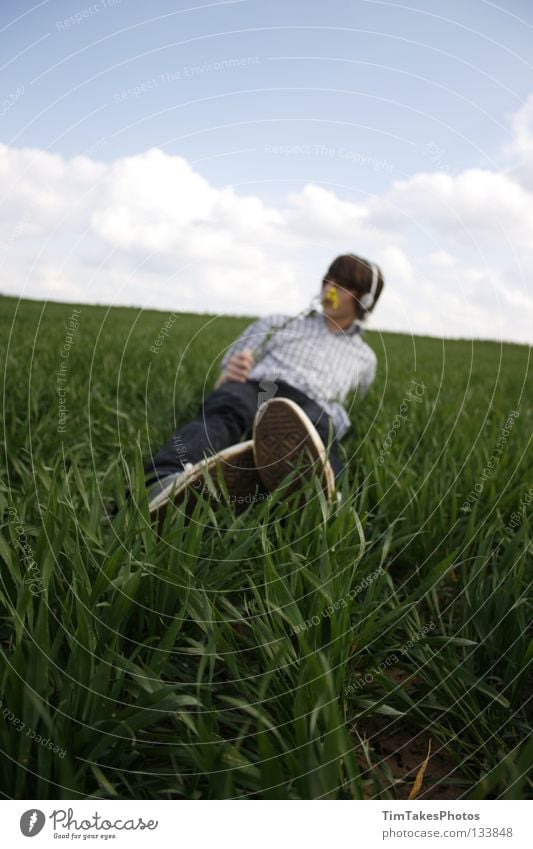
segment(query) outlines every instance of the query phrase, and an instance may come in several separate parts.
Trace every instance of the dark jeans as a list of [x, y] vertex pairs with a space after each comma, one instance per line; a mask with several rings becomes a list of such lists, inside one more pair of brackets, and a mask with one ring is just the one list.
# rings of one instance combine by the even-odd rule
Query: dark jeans
[[342, 471], [343, 467], [337, 453], [337, 446], [330, 418], [318, 404], [300, 391], [278, 380], [275, 384], [248, 380], [244, 383], [228, 382], [210, 393], [205, 399], [196, 418], [178, 429], [165, 445], [159, 450], [151, 462], [147, 463], [144, 470], [147, 477], [146, 485], [182, 469], [186, 463], [194, 464], [204, 458], [245, 439], [251, 438], [254, 417], [262, 401], [274, 397], [281, 397], [290, 399], [299, 405], [312, 421], [325, 445], [330, 446], [328, 456], [336, 479]]

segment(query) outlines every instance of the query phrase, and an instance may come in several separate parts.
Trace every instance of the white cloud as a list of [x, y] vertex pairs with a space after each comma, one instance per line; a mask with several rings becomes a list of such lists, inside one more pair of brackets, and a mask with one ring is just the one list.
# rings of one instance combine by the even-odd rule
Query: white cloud
[[146, 251], [168, 251], [179, 245], [183, 237], [183, 229], [199, 223], [209, 221], [217, 200], [217, 191], [211, 188], [205, 179], [194, 172], [189, 164], [182, 157], [171, 157], [156, 149], [152, 149], [142, 155], [132, 156], [115, 162], [108, 168], [99, 205], [91, 217], [91, 225], [94, 233], [107, 243], [121, 249], [134, 249]]
[[511, 116], [511, 128], [513, 136], [512, 142], [505, 147], [505, 153], [510, 161], [510, 165], [507, 173], [514, 179], [528, 189], [533, 191], [533, 94], [531, 94], [521, 108]]
[[290, 311], [301, 305], [302, 294], [295, 283], [296, 262], [288, 262], [285, 255], [300, 242], [286, 227], [282, 212], [266, 206], [257, 196], [241, 197], [230, 187], [215, 189], [181, 157], [168, 155], [156, 149], [107, 164], [80, 157], [67, 161], [58, 156], [37, 150], [0, 148], [0, 190], [4, 237], [0, 246], [0, 259], [3, 263], [3, 291], [35, 297], [80, 299], [95, 302], [126, 303], [202, 311], [219, 311], [249, 313], [264, 312], [283, 302]]
[[416, 284], [416, 277], [414, 267], [405, 252], [400, 247], [389, 245], [381, 250], [377, 259], [385, 275], [390, 276], [411, 288]]
[[[0, 204], [2, 291], [33, 297], [135, 305], [187, 311], [256, 314], [282, 310], [293, 313], [309, 302], [333, 256], [351, 250], [377, 261], [385, 272], [386, 288], [369, 326], [425, 334], [523, 340], [531, 339], [531, 299], [527, 296], [524, 268], [530, 268], [533, 251], [533, 195], [512, 176], [473, 168], [458, 175], [421, 173], [393, 184], [390, 190], [364, 204], [345, 200], [329, 189], [309, 183], [276, 206], [252, 195], [240, 195], [230, 186], [215, 188], [181, 156], [171, 156], [157, 149], [104, 164], [83, 156], [69, 160], [40, 150], [13, 149], [0, 144]], [[533, 160], [528, 144], [529, 117], [517, 118], [517, 145]]]
[[498, 238], [514, 245], [533, 247], [533, 195], [506, 175], [479, 169], [471, 169], [456, 176], [440, 173], [420, 173], [408, 180], [395, 182], [391, 190], [383, 197], [372, 200], [370, 221], [379, 227], [392, 226], [402, 229], [409, 229], [423, 234], [434, 233], [438, 239], [448, 238], [456, 246], [468, 245], [483, 251], [488, 239]]
[[453, 267], [456, 263], [456, 259], [448, 252], [443, 250], [439, 250], [431, 253], [428, 257], [428, 261], [434, 265], [438, 267], [449, 268]]
[[305, 241], [316, 238], [323, 242], [332, 240], [349, 244], [367, 235], [366, 220], [369, 211], [363, 206], [341, 200], [334, 192], [309, 183], [299, 192], [289, 194], [285, 215], [287, 225], [295, 234], [299, 234]]

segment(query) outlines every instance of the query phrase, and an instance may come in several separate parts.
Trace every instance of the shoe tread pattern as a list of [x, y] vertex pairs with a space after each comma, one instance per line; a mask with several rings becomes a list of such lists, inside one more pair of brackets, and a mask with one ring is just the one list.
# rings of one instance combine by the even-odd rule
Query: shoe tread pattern
[[[258, 415], [254, 432], [254, 449], [258, 471], [267, 489], [274, 490], [297, 465], [301, 470], [301, 477], [309, 478], [316, 473], [321, 477], [325, 493], [330, 496], [334, 487], [331, 469], [327, 460], [324, 447], [313, 426], [301, 411], [296, 411], [281, 399], [274, 399]], [[301, 488], [298, 477], [288, 487], [285, 494], [289, 495]]]

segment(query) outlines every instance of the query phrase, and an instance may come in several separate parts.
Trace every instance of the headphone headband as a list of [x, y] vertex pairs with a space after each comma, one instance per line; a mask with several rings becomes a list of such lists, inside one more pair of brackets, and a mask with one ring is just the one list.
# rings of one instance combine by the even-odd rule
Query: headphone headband
[[[375, 301], [375, 297], [379, 278], [379, 270], [376, 264], [365, 261], [371, 270], [372, 272], [372, 278], [370, 291], [362, 295], [359, 299], [360, 306], [367, 312], [371, 309]], [[353, 254], [350, 255], [356, 259], [360, 259]]]

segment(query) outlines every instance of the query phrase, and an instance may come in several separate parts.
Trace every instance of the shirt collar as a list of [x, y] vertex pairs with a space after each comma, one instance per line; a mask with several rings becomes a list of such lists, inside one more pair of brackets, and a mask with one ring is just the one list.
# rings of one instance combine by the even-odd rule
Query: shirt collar
[[[344, 335], [354, 336], [358, 334], [362, 334], [365, 330], [360, 319], [355, 319], [343, 332]], [[321, 313], [318, 317], [323, 320], [323, 324], [325, 324], [325, 316]]]
[[365, 328], [364, 328], [362, 323], [359, 319], [355, 319], [350, 326], [346, 329], [346, 333], [350, 335], [362, 334]]

